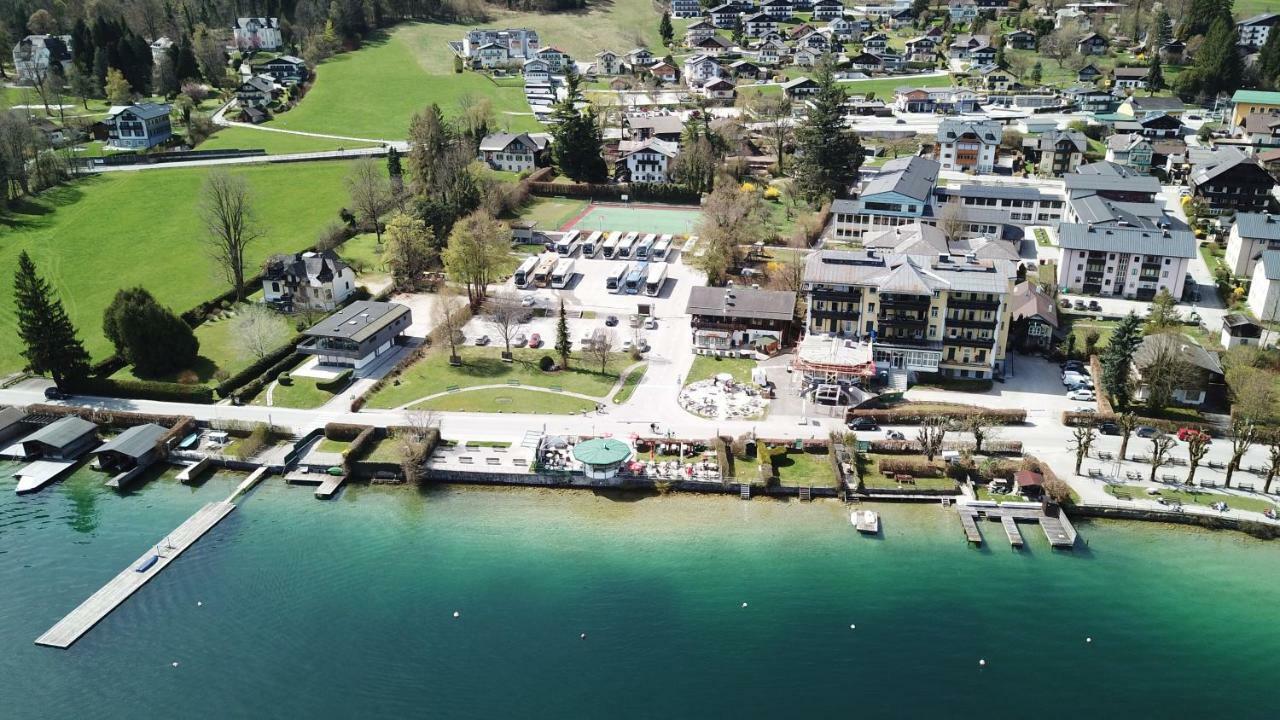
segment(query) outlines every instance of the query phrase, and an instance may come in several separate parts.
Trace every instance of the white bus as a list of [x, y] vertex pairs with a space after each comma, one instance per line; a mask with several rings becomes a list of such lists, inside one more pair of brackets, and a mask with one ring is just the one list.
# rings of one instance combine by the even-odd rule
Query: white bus
[[621, 292], [624, 280], [629, 270], [629, 266], [624, 264], [615, 269], [611, 269], [606, 277], [606, 289], [614, 293]]
[[559, 260], [551, 274], [550, 280], [550, 284], [552, 288], [562, 289], [568, 286], [574, 275], [574, 260], [568, 258]]
[[643, 264], [636, 264], [631, 267], [627, 273], [624, 282], [623, 289], [628, 294], [637, 294], [643, 289], [646, 273], [646, 266]]
[[595, 256], [601, 247], [603, 235], [602, 231], [592, 231], [587, 237], [582, 246], [582, 257], [586, 258], [590, 258]]
[[665, 262], [669, 254], [671, 245], [673, 240], [673, 236], [669, 235], [662, 235], [655, 243], [651, 251], [652, 260]]
[[557, 242], [555, 246], [557, 254], [563, 257], [571, 257], [577, 249], [578, 244], [578, 240], [580, 233], [576, 230], [571, 230], [563, 235]]
[[650, 233], [645, 235], [636, 246], [634, 255], [637, 259], [648, 260], [655, 241], [658, 235]]
[[513, 276], [513, 280], [515, 285], [520, 288], [527, 288], [532, 284], [534, 271], [538, 263], [538, 256], [532, 256], [525, 259], [516, 270]]
[[539, 257], [538, 263], [533, 272], [533, 283], [540, 287], [546, 287], [549, 283], [551, 274], [555, 267], [558, 261], [558, 256], [553, 253], [545, 253]]
[[614, 259], [621, 236], [621, 232], [609, 232], [608, 238], [604, 242], [602, 248], [605, 259]]
[[616, 251], [616, 256], [625, 259], [630, 257], [638, 236], [638, 232], [628, 232], [622, 239], [618, 245]]
[[644, 294], [655, 297], [660, 294], [667, 278], [668, 265], [664, 263], [656, 263], [649, 266], [644, 288]]

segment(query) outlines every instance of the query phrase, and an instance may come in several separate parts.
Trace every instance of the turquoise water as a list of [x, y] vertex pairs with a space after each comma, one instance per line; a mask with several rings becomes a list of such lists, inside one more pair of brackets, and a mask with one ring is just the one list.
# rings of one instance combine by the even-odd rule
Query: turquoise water
[[123, 497], [100, 487], [102, 476], [87, 470], [34, 496], [17, 497], [0, 481], [0, 673], [5, 717], [421, 717], [947, 717], [1271, 717], [1276, 662], [1280, 547], [1231, 534], [1119, 523], [1082, 525], [1089, 546], [1071, 554], [1051, 551], [1037, 529], [1023, 553], [1005, 549], [998, 525], [983, 526], [993, 544], [983, 551], [966, 548], [955, 516], [935, 507], [884, 506], [884, 539], [859, 538], [840, 506], [681, 496], [630, 500], [549, 491], [351, 488], [329, 503], [273, 480], [253, 492], [230, 517], [68, 651], [37, 647], [31, 641], [205, 502], [223, 498], [240, 478], [219, 475], [193, 490], [161, 476]]

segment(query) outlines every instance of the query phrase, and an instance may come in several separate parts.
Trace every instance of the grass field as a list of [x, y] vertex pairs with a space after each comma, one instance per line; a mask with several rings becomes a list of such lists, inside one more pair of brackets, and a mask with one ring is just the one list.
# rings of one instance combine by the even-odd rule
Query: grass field
[[[201, 241], [205, 234], [196, 206], [207, 170], [185, 168], [104, 174], [51, 190], [0, 215], [0, 284], [0, 336], [11, 340], [0, 344], [0, 373], [21, 369], [10, 285], [20, 252], [28, 250], [40, 273], [53, 284], [95, 360], [111, 353], [101, 330], [102, 313], [118, 289], [141, 285], [178, 313], [225, 291], [229, 286], [210, 260]], [[348, 199], [342, 180], [349, 166], [343, 161], [254, 167], [232, 171], [248, 179], [266, 235], [250, 246], [247, 264], [252, 273], [272, 253], [307, 248]]]
[[414, 405], [413, 409], [426, 409], [442, 411], [565, 415], [591, 411], [597, 406], [594, 402], [571, 396], [514, 388], [476, 390], [456, 393], [440, 397]]
[[694, 360], [685, 382], [686, 385], [711, 378], [720, 373], [729, 373], [733, 375], [736, 381], [743, 383], [751, 383], [751, 372], [757, 365], [755, 360], [747, 358], [719, 358], [711, 356], [699, 355]]
[[240, 127], [228, 127], [222, 129], [203, 143], [198, 146], [197, 150], [262, 149], [268, 154], [284, 154], [329, 151], [374, 147], [375, 144], [306, 136], [287, 133], [258, 130]]
[[382, 256], [382, 252], [377, 246], [377, 239], [374, 233], [364, 233], [349, 239], [336, 250], [341, 257], [355, 268], [359, 276], [359, 283], [364, 284], [388, 280], [390, 275]]
[[588, 213], [572, 226], [579, 230], [628, 231], [642, 231], [662, 234], [685, 235], [693, 234], [701, 213], [698, 209], [643, 207], [629, 207], [610, 205], [593, 205]]
[[835, 487], [837, 479], [829, 457], [825, 451], [817, 452], [793, 451], [773, 458], [773, 468], [779, 479], [779, 484], [788, 487]]
[[[845, 81], [840, 83], [850, 96], [871, 95], [876, 99], [891, 102], [896, 89], [900, 87], [945, 87], [953, 83], [950, 75], [911, 78], [907, 77], [897, 78], [893, 77]], [[739, 95], [757, 94], [766, 95], [781, 93], [781, 85], [745, 85], [738, 88]], [[797, 68], [788, 68], [788, 75], [791, 79], [807, 76]]]
[[624, 379], [622, 386], [614, 396], [613, 401], [616, 404], [623, 404], [630, 400], [635, 391], [636, 387], [642, 382], [647, 369], [647, 364], [638, 367], [628, 373]]
[[534, 197], [522, 208], [518, 216], [521, 219], [537, 222], [537, 229], [545, 231], [553, 231], [558, 230], [580, 214], [588, 205], [587, 201], [564, 198], [556, 198]]
[[1149, 495], [1143, 486], [1112, 485], [1108, 484], [1104, 487], [1106, 492], [1119, 499], [1131, 500], [1136, 499], [1146, 499], [1155, 500], [1162, 497], [1172, 502], [1209, 506], [1219, 501], [1226, 502], [1229, 508], [1248, 511], [1261, 512], [1276, 505], [1264, 499], [1221, 494], [1190, 489], [1177, 489], [1161, 488], [1157, 495]]

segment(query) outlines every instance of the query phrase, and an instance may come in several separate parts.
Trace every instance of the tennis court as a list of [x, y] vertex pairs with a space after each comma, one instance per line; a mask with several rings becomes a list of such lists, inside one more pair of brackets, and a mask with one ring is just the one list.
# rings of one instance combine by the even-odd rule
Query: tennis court
[[697, 208], [653, 205], [635, 205], [593, 204], [567, 229], [614, 231], [632, 231], [679, 235], [690, 235], [696, 233], [696, 225], [701, 213]]

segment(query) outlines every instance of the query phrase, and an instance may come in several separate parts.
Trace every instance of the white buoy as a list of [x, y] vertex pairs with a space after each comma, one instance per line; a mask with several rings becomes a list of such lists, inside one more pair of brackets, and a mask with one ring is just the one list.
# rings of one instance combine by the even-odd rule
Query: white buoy
[[203, 605], [202, 601], [198, 601], [197, 604], [198, 607]]
[[177, 666], [178, 668], [179, 664], [177, 661], [173, 661], [175, 662], [172, 662], [172, 667], [176, 668]]
[[586, 639], [586, 633], [581, 633], [580, 635], [580, 639]]
[[1087, 637], [1086, 639], [1086, 643], [1090, 643], [1092, 642], [1092, 638], [1091, 637]]
[[857, 629], [855, 624], [852, 624], [849, 626], [851, 630]]
[[453, 617], [455, 618], [459, 618], [460, 617], [460, 613], [458, 611], [454, 611], [453, 613]]
[[985, 667], [986, 663], [985, 659], [980, 659], [979, 661], [979, 665], [983, 667]]
[[741, 606], [742, 608], [746, 608], [748, 607], [748, 603], [744, 602], [743, 602]]

